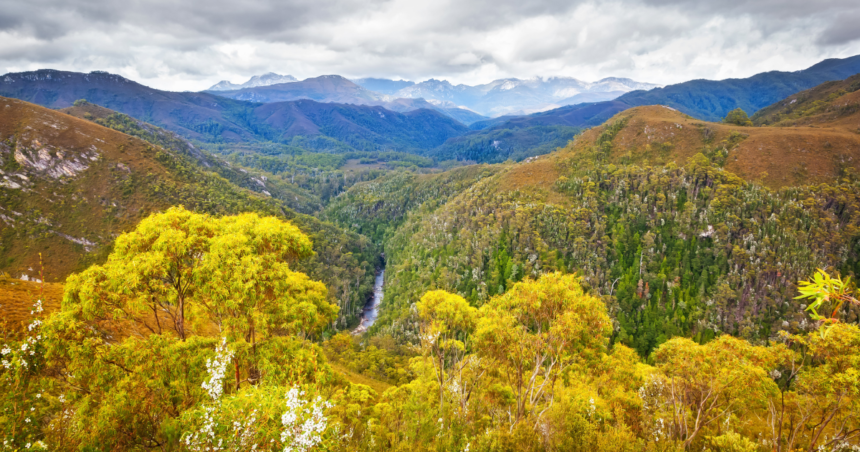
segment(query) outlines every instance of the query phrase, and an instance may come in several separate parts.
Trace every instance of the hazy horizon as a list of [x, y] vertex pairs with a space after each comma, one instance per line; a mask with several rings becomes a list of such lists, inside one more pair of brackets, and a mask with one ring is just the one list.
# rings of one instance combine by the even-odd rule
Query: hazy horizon
[[476, 86], [496, 79], [564, 76], [591, 82], [614, 76], [663, 85], [701, 78], [714, 79], [745, 77], [771, 70], [796, 71], [828, 58], [842, 58], [860, 54], [860, 7], [857, 1], [841, 0], [806, 2], [801, 0], [715, 3], [702, 0], [621, 0], [612, 2], [562, 1], [443, 1], [427, 4], [396, 0], [362, 2], [355, 0], [291, 0], [287, 3], [263, 0], [250, 3], [213, 2], [206, 8], [153, 0], [131, 3], [37, 0], [27, 3], [1, 0], [4, 13], [0, 20], [0, 73], [48, 68], [84, 72], [102, 69], [156, 88], [176, 91], [205, 89], [221, 80], [242, 83], [254, 75], [272, 72], [304, 79], [325, 74], [337, 74], [352, 79], [369, 77], [420, 82], [432, 78]]

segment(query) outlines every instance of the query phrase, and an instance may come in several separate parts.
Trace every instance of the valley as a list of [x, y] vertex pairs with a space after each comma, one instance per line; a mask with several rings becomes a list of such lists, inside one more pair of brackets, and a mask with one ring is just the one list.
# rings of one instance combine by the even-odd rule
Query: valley
[[[508, 79], [477, 86], [324, 76], [302, 80], [269, 72], [240, 85], [225, 80], [203, 92], [163, 92], [111, 74], [43, 70], [0, 77], [0, 321], [3, 342], [0, 401], [0, 433], [17, 447], [63, 450], [284, 450], [681, 451], [848, 450], [859, 446], [860, 301], [854, 280], [860, 272], [860, 58], [851, 56], [795, 72], [770, 72], [743, 79], [688, 82], [664, 87], [612, 77], [591, 84], [571, 78]], [[577, 96], [577, 103], [534, 113], [528, 109]], [[504, 99], [528, 96], [531, 105]]]

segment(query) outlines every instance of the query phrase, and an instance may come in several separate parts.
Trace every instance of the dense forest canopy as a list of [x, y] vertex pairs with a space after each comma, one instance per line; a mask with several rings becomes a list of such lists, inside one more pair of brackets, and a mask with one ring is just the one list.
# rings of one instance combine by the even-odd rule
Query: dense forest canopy
[[[604, 124], [583, 131], [569, 127], [494, 128], [448, 140], [417, 127], [386, 138], [400, 147], [380, 148], [339, 118], [328, 134], [229, 143], [194, 140], [83, 100], [59, 113], [11, 99], [0, 98], [0, 222], [0, 268], [22, 272], [20, 276], [0, 273], [0, 437], [3, 450], [121, 451], [750, 451], [847, 451], [860, 449], [860, 294], [854, 281], [860, 270], [860, 150], [857, 79], [825, 84], [755, 113], [729, 109], [722, 123], [703, 122], [663, 105], [624, 110]], [[384, 269], [384, 295], [378, 318], [367, 331], [356, 329]], [[358, 115], [377, 110], [314, 106], [304, 113]], [[406, 141], [442, 143], [443, 152], [415, 151]], [[242, 119], [236, 103], [220, 104], [235, 122]], [[385, 127], [414, 117], [371, 118]]]

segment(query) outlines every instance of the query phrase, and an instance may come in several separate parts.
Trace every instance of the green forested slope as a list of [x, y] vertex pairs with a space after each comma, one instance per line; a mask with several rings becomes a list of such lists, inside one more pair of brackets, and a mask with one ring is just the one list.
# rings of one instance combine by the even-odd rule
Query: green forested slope
[[323, 217], [374, 239], [378, 243], [384, 243], [402, 223], [408, 214], [419, 207], [426, 211], [432, 211], [444, 203], [451, 197], [501, 170], [502, 166], [473, 165], [437, 174], [419, 175], [414, 173], [402, 171], [392, 173], [375, 180], [359, 184], [331, 201], [323, 213]]
[[[860, 183], [849, 169], [823, 183], [774, 189], [741, 178], [723, 169], [738, 144], [700, 138], [724, 134], [716, 125], [703, 135], [703, 127], [673, 125], [678, 143], [657, 141], [658, 147], [636, 142], [636, 127], [643, 127], [656, 140], [662, 139], [653, 123], [641, 123], [635, 113], [587, 134], [564, 151], [528, 163], [511, 166], [454, 197], [442, 206], [410, 216], [386, 244], [389, 269], [386, 281], [386, 301], [378, 330], [416, 341], [414, 312], [410, 308], [427, 289], [439, 288], [461, 294], [476, 306], [507, 290], [517, 281], [553, 270], [580, 274], [591, 291], [604, 297], [616, 322], [612, 339], [630, 346], [644, 356], [672, 336], [688, 336], [704, 342], [724, 332], [763, 342], [780, 331], [797, 332], [813, 327], [805, 319], [802, 302], [794, 300], [794, 282], [820, 267], [848, 274], [858, 273], [860, 229]], [[783, 162], [785, 154], [759, 154], [759, 161]], [[698, 141], [680, 133], [689, 128]], [[647, 151], [649, 158], [635, 155]]]
[[430, 287], [460, 293], [477, 306], [505, 291], [517, 281], [555, 270], [580, 273], [593, 292], [604, 295], [617, 321], [614, 339], [638, 350], [643, 356], [672, 336], [691, 336], [703, 341], [725, 332], [761, 342], [781, 330], [800, 331], [809, 327], [799, 302], [794, 301], [794, 282], [818, 267], [835, 268], [848, 275], [856, 272], [860, 234], [860, 183], [853, 178], [842, 183], [775, 192], [750, 184], [705, 162], [685, 168], [620, 168], [560, 177], [553, 189], [560, 197], [551, 202], [544, 196], [514, 191], [500, 192], [495, 186], [504, 176], [488, 180], [429, 215], [408, 220], [387, 245], [390, 278], [386, 281], [387, 304], [382, 322], [393, 333], [411, 333], [409, 305]]

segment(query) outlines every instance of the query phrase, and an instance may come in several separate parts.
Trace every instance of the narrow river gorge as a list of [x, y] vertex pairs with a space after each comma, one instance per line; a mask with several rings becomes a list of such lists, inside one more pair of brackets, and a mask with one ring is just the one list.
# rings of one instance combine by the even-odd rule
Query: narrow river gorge
[[366, 332], [369, 327], [373, 325], [378, 315], [378, 311], [384, 296], [383, 286], [384, 280], [385, 268], [383, 267], [377, 274], [375, 279], [373, 291], [373, 296], [370, 302], [365, 306], [361, 316], [361, 320], [359, 325], [352, 333], [356, 335]]

